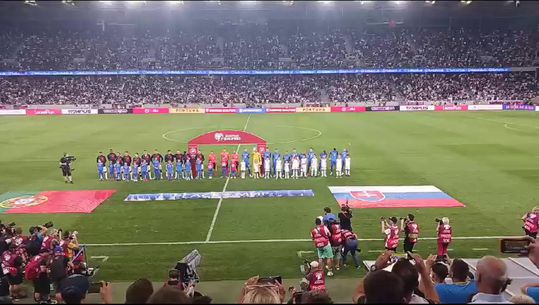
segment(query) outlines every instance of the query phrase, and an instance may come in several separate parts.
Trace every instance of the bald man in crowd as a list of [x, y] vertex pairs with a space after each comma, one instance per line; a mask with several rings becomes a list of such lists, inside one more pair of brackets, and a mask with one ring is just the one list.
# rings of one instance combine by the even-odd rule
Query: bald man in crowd
[[510, 304], [512, 303], [504, 297], [503, 293], [511, 281], [507, 275], [507, 267], [503, 260], [492, 256], [484, 256], [477, 264], [477, 272], [476, 276], [478, 291], [479, 291], [472, 299], [472, 303], [487, 303]]

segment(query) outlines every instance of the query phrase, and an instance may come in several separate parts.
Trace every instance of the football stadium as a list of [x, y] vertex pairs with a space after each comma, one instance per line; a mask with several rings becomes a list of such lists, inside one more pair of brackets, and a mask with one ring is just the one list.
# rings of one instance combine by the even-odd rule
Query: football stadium
[[539, 301], [539, 113], [539, 3], [517, 1], [29, 1], [0, 1], [0, 253], [3, 271], [0, 277], [0, 303], [199, 303], [534, 303]]

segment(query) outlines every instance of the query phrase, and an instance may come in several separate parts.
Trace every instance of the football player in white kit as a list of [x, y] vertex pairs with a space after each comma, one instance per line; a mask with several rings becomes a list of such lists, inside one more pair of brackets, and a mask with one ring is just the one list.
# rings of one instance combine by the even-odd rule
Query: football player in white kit
[[320, 169], [321, 177], [327, 177], [327, 154], [323, 153], [325, 154], [321, 154], [320, 165]]
[[307, 158], [305, 157], [304, 156], [301, 160], [301, 170], [300, 177], [306, 178], [307, 176]]
[[318, 175], [318, 160], [316, 156], [317, 155], [314, 155], [311, 160], [310, 175], [312, 177], [317, 177]]
[[242, 159], [241, 163], [240, 161], [240, 166], [241, 178], [244, 179], [245, 179], [246, 169], [246, 164], [245, 159]]
[[347, 155], [345, 159], [345, 174], [346, 176], [350, 176], [351, 164], [351, 160], [349, 155]]
[[341, 154], [339, 154], [337, 158], [336, 169], [336, 177], [338, 178], [342, 177], [342, 167], [343, 163], [342, 161]]
[[271, 158], [264, 158], [264, 173], [265, 171], [264, 177], [265, 179], [269, 179], [270, 178], [271, 166]]
[[292, 161], [292, 177], [295, 179], [297, 179], [299, 174], [299, 158], [296, 156], [295, 156]]

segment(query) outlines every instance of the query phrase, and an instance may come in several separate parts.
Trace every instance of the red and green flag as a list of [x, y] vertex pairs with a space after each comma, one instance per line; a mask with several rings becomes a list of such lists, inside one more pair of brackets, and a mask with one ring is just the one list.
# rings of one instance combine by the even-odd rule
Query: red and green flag
[[43, 214], [66, 213], [90, 213], [102, 203], [114, 194], [115, 190], [84, 190], [80, 191], [56, 191], [34, 192], [10, 192], [0, 195], [0, 214]]

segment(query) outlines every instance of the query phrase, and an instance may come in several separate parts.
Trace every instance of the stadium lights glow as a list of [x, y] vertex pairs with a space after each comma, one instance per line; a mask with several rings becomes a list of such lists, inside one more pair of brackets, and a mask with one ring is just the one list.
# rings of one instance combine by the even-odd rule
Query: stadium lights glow
[[221, 1], [210, 1], [208, 2], [215, 3], [218, 5], [221, 5]]
[[397, 5], [405, 4], [403, 3], [406, 1], [393, 1], [393, 3], [395, 3]]
[[179, 5], [184, 4], [184, 1], [178, 0], [174, 1], [165, 1], [170, 5]]
[[114, 2], [112, 1], [98, 1], [101, 3], [105, 5], [110, 5]]
[[473, 1], [469, 0], [461, 0], [460, 2], [465, 5], [468, 5]]
[[257, 1], [238, 1], [242, 4], [251, 5], [256, 4]]
[[75, 5], [74, 1], [72, 0], [62, 0], [62, 3], [68, 5]]
[[25, 0], [24, 3], [29, 5], [36, 6], [37, 4], [35, 0]]
[[131, 5], [135, 5], [146, 4], [146, 1], [127, 1], [127, 4]]
[[282, 1], [282, 4], [285, 5], [290, 6], [294, 4], [294, 1]]
[[435, 4], [436, 1], [434, 0], [426, 0], [425, 2], [428, 4], [432, 5]]
[[326, 5], [332, 4], [334, 2], [332, 1], [317, 1], [320, 3]]

